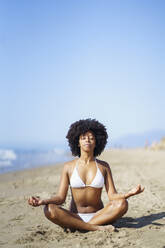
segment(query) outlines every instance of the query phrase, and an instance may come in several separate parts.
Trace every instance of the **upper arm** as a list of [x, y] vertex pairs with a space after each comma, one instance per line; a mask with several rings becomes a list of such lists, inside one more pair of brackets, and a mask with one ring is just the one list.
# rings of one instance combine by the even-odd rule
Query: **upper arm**
[[117, 193], [114, 183], [111, 170], [108, 164], [106, 166], [106, 174], [105, 187], [108, 194], [109, 199], [111, 195], [115, 193]]
[[60, 179], [60, 183], [57, 195], [62, 198], [63, 201], [65, 201], [68, 190], [69, 184], [68, 168], [68, 164], [65, 164], [62, 171]]

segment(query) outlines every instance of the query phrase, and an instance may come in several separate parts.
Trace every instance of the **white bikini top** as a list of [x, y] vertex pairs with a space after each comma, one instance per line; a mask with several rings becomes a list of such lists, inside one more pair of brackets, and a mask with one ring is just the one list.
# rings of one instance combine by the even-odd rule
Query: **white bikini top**
[[102, 188], [104, 185], [104, 178], [98, 166], [96, 161], [95, 160], [97, 169], [96, 175], [91, 184], [87, 185], [83, 182], [78, 173], [77, 164], [76, 162], [76, 165], [71, 176], [70, 181], [70, 186], [73, 188], [80, 188], [89, 186], [91, 187], [98, 188]]

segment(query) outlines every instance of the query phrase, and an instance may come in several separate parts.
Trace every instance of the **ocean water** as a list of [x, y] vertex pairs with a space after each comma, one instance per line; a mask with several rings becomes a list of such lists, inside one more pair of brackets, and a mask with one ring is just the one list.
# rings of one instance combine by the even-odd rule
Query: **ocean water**
[[8, 172], [21, 170], [47, 165], [51, 165], [57, 163], [62, 163], [72, 158], [70, 152], [65, 148], [59, 148], [58, 147], [51, 149], [47, 150], [43, 150], [37, 149], [33, 150], [11, 149], [6, 149], [0, 148], [0, 174]]

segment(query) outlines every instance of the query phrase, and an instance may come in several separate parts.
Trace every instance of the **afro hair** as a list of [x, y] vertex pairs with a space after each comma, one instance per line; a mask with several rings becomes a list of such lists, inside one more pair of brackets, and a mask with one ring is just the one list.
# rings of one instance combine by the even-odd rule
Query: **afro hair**
[[77, 121], [72, 124], [71, 125], [69, 129], [66, 137], [68, 140], [69, 145], [72, 153], [72, 155], [81, 157], [80, 156], [80, 154], [79, 139], [80, 135], [84, 134], [89, 131], [90, 131], [94, 134], [96, 141], [96, 145], [94, 151], [94, 155], [95, 157], [101, 154], [105, 147], [105, 146], [107, 143], [108, 135], [105, 126], [96, 120], [94, 119], [89, 119], [91, 118], [87, 119], [84, 119]]

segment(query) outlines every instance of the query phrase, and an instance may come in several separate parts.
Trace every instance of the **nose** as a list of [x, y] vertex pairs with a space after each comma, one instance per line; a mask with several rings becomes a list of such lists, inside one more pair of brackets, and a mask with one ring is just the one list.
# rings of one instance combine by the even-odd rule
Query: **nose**
[[89, 143], [90, 139], [87, 135], [86, 139]]

